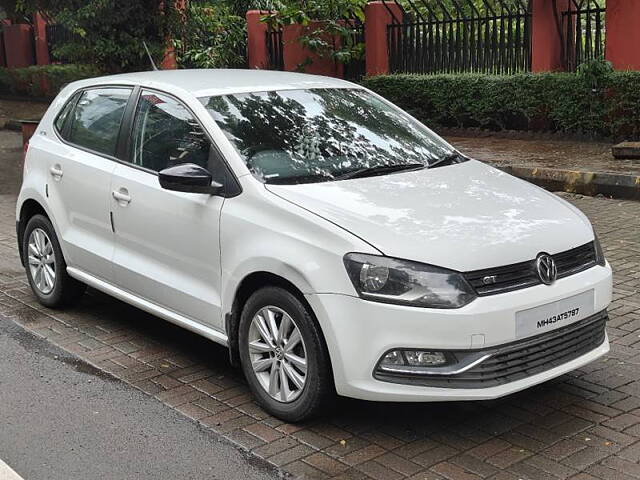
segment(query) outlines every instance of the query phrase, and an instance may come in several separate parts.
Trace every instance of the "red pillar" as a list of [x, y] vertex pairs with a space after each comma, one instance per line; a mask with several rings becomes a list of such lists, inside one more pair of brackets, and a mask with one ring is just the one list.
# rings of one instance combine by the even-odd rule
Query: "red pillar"
[[12, 68], [17, 68], [26, 67], [34, 64], [33, 45], [33, 34], [31, 26], [26, 24], [14, 24], [10, 25], [4, 25], [4, 41], [7, 67]]
[[36, 65], [47, 65], [51, 63], [47, 41], [46, 32], [46, 25], [47, 23], [44, 18], [39, 12], [34, 15], [34, 37], [35, 45]]
[[562, 57], [562, 38], [558, 29], [558, 20], [562, 28], [562, 11], [568, 10], [570, 0], [557, 0], [557, 10], [554, 16], [554, 6], [552, 0], [532, 0], [532, 63], [531, 68], [533, 72], [561, 71], [565, 69]]
[[260, 18], [267, 13], [259, 10], [250, 10], [246, 12], [247, 30], [248, 67], [252, 69], [264, 69], [269, 68], [269, 64], [266, 37], [268, 27], [266, 23], [260, 21]]
[[400, 7], [394, 2], [389, 2], [377, 1], [367, 3], [365, 10], [365, 41], [366, 49], [365, 53], [366, 67], [366, 75], [371, 76], [389, 73], [389, 58], [387, 36], [387, 25], [394, 23], [394, 17], [396, 21], [401, 21], [403, 13]]
[[[330, 76], [339, 78], [343, 78], [343, 64], [330, 58], [322, 57], [316, 53], [304, 47], [300, 42], [300, 37], [314, 31], [314, 29], [321, 27], [321, 22], [311, 22], [306, 27], [298, 24], [286, 25], [283, 29], [283, 49], [284, 71], [295, 71], [299, 69], [306, 73]], [[339, 49], [340, 38], [334, 38], [336, 45]], [[330, 37], [325, 39], [327, 42], [331, 41]]]
[[606, 23], [606, 59], [611, 62], [616, 70], [640, 70], [640, 28], [638, 24], [640, 17], [640, 2], [637, 0], [607, 0]]
[[[176, 57], [175, 49], [173, 45], [173, 39], [169, 35], [165, 40], [165, 49], [163, 58], [160, 63], [159, 68], [162, 70], [169, 70], [178, 68]], [[186, 6], [186, 0], [174, 0], [174, 7], [179, 12], [184, 13]], [[162, 0], [159, 5], [160, 14], [164, 16], [165, 8], [164, 3]], [[187, 21], [184, 17], [181, 21]]]

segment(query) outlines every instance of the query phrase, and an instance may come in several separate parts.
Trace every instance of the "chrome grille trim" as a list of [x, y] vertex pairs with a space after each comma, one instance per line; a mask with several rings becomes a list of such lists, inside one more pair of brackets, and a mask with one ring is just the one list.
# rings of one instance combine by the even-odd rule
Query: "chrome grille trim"
[[[504, 266], [473, 271], [464, 273], [464, 277], [474, 289], [478, 296], [486, 296], [509, 292], [542, 284], [535, 267], [536, 259]], [[593, 267], [597, 264], [594, 242], [589, 243], [567, 251], [552, 255], [557, 267], [558, 279], [578, 273]], [[487, 284], [482, 280], [486, 277], [495, 277], [495, 282]]]

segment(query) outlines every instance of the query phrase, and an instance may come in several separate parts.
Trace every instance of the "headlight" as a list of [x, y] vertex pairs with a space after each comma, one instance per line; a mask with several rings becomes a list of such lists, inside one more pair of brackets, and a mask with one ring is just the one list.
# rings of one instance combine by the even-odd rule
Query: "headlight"
[[459, 308], [471, 302], [476, 296], [475, 292], [460, 273], [427, 264], [374, 255], [354, 253], [350, 253], [344, 256], [344, 262], [349, 276], [358, 294], [365, 299], [380, 302], [443, 309]]
[[606, 262], [604, 254], [599, 240], [594, 229], [594, 239], [595, 259], [597, 264], [602, 266], [606, 266]]

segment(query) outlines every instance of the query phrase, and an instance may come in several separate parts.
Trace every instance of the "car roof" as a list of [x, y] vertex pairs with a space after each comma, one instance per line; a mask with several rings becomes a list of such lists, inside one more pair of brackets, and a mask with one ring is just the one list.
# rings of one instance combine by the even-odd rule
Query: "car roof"
[[357, 85], [343, 80], [330, 77], [298, 73], [266, 70], [234, 69], [183, 69], [179, 70], [164, 70], [121, 74], [101, 77], [81, 81], [83, 87], [97, 84], [114, 83], [138, 84], [142, 86], [157, 87], [178, 87], [191, 93], [197, 97], [235, 93], [295, 89], [322, 88], [362, 88]]

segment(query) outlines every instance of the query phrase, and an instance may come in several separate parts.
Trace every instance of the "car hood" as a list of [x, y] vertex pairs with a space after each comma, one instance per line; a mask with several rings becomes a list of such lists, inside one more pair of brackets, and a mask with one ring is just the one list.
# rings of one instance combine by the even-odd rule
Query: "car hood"
[[267, 184], [266, 188], [273, 193], [349, 231], [373, 246], [385, 255], [428, 263], [461, 271], [468, 271], [531, 260], [541, 252], [553, 254], [587, 243], [593, 239], [592, 227], [584, 215], [562, 199], [533, 185], [477, 161], [471, 160], [460, 164], [380, 176], [312, 184], [288, 185]]

